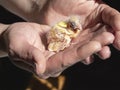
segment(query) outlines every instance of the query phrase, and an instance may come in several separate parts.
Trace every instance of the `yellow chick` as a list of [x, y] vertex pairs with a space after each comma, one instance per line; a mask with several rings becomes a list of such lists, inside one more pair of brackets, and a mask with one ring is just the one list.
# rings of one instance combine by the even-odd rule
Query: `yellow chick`
[[70, 43], [73, 38], [78, 37], [76, 36], [80, 33], [81, 29], [81, 26], [78, 18], [74, 17], [70, 18], [69, 20], [65, 21], [61, 21], [54, 25], [48, 33], [47, 35], [48, 49], [50, 51], [58, 52], [65, 49], [66, 48], [70, 46]]

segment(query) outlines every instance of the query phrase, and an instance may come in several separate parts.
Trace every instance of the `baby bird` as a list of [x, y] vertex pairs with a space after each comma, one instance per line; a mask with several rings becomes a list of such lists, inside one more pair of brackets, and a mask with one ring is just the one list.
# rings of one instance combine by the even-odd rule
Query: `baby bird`
[[71, 17], [69, 20], [65, 21], [61, 21], [54, 25], [51, 29], [47, 34], [48, 49], [50, 51], [58, 52], [65, 49], [66, 48], [70, 46], [70, 43], [73, 38], [76, 38], [82, 29], [81, 26], [79, 19], [76, 17]]

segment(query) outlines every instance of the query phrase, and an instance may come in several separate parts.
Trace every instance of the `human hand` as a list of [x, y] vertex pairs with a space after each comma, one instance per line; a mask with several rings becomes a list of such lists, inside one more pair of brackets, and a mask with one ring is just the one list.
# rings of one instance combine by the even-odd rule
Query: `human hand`
[[[25, 23], [17, 23], [10, 25], [7, 29], [3, 34], [3, 35], [5, 42], [6, 51], [7, 51], [12, 62], [19, 67], [23, 69], [31, 72], [42, 78], [46, 78], [51, 77], [58, 75], [65, 69], [73, 65], [78, 62], [83, 60], [93, 54], [101, 50], [102, 46], [108, 45], [109, 44], [113, 42], [114, 38], [114, 36], [110, 33], [101, 31], [106, 27], [100, 28], [98, 28], [102, 30], [100, 30], [92, 32], [89, 32], [89, 30], [83, 30], [78, 38], [81, 38], [79, 39], [74, 40], [75, 43], [74, 43], [63, 51], [57, 53], [49, 51], [48, 51], [47, 47], [46, 34], [50, 29], [50, 27], [45, 25], [41, 25], [34, 23], [27, 23], [23, 22]], [[109, 36], [111, 38], [106, 38]], [[99, 27], [99, 25], [95, 27]], [[93, 30], [96, 28], [92, 28]]]
[[[42, 9], [42, 15], [40, 15], [41, 22], [40, 23], [48, 24], [49, 25], [53, 25], [57, 22], [61, 20], [64, 20], [71, 16], [75, 15], [79, 17], [80, 19], [81, 25], [82, 23], [83, 30], [88, 30], [89, 28], [89, 31], [93, 31], [92, 28], [97, 26], [100, 25], [99, 28], [106, 27], [104, 30], [105, 32], [109, 32], [113, 34], [115, 36], [115, 40], [114, 40], [113, 44], [119, 51], [120, 47], [120, 17], [120, 13], [116, 10], [110, 7], [104, 3], [100, 0], [67, 0], [52, 0], [47, 3], [45, 7], [43, 11]], [[107, 46], [103, 46], [100, 52], [97, 53], [97, 55], [98, 55], [103, 59], [109, 58], [111, 53], [110, 48]], [[95, 31], [99, 29], [98, 28], [94, 29]], [[90, 61], [88, 58], [87, 61]]]

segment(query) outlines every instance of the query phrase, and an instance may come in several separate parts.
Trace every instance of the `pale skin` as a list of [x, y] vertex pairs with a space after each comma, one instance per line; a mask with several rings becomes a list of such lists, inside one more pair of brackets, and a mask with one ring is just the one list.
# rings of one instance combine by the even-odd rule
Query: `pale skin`
[[[60, 74], [63, 70], [76, 63], [80, 61], [84, 62], [88, 64], [92, 62], [93, 59], [91, 59], [92, 55], [95, 54], [99, 55], [102, 59], [105, 59], [110, 57], [111, 52], [108, 46], [109, 44], [113, 44], [117, 49], [120, 49], [120, 38], [120, 13], [116, 10], [103, 3], [102, 1], [98, 0], [45, 0], [0, 0], [0, 4], [4, 7], [8, 9], [10, 11], [26, 20], [27, 22], [22, 22], [9, 25], [5, 25], [1, 24], [0, 27], [1, 32], [0, 35], [4, 39], [0, 41], [1, 45], [0, 44], [1, 52], [7, 53], [11, 59], [12, 62], [21, 68], [22, 68], [31, 72], [32, 72], [42, 78], [46, 78], [56, 76]], [[61, 20], [63, 20], [67, 19], [67, 18], [72, 15], [77, 15], [80, 19], [82, 26], [83, 30], [78, 37], [70, 47], [56, 54], [47, 50], [46, 38], [45, 34], [49, 31], [52, 25]], [[30, 23], [30, 21], [34, 22], [35, 23]], [[4, 47], [2, 47], [3, 45], [4, 43]], [[24, 3], [25, 5], [22, 4]]]

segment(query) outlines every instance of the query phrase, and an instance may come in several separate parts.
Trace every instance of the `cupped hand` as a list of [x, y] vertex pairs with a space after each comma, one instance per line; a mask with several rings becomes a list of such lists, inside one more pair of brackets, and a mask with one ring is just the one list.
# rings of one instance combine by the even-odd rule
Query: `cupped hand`
[[[70, 16], [74, 16], [74, 15], [79, 17], [80, 21], [80, 22], [82, 25], [83, 30], [84, 30], [94, 31], [99, 30], [98, 28], [94, 28], [95, 27], [99, 25], [102, 25], [99, 28], [105, 27], [107, 28], [104, 28], [104, 32], [108, 32], [112, 33], [115, 37], [113, 44], [119, 51], [120, 47], [120, 13], [116, 10], [107, 5], [101, 0], [50, 0], [50, 1], [48, 0], [44, 7], [41, 11], [41, 13], [38, 18], [39, 18], [37, 22], [49, 25], [53, 25], [57, 22], [61, 20], [65, 20], [69, 18]], [[103, 59], [109, 58], [111, 53], [110, 48], [107, 46], [103, 46], [100, 52], [97, 53], [97, 55], [98, 55]], [[87, 58], [86, 60], [89, 61], [91, 61]], [[93, 28], [95, 29], [93, 30], [91, 29]]]
[[[31, 72], [42, 78], [46, 78], [56, 76], [60, 74], [63, 70], [73, 65], [78, 62], [83, 60], [93, 54], [100, 51], [103, 48], [101, 47], [112, 43], [114, 39], [114, 37], [111, 33], [107, 32], [103, 32], [106, 27], [103, 26], [101, 29], [101, 25], [97, 25], [96, 27], [92, 28], [93, 30], [97, 28], [100, 30], [96, 31], [93, 32], [87, 29], [88, 30], [84, 30], [80, 33], [81, 35], [77, 38], [80, 38], [73, 41], [70, 47], [69, 47], [64, 50], [57, 53], [49, 51], [48, 52], [47, 45], [46, 33], [52, 28], [46, 25], [42, 25], [34, 23], [20, 22], [22, 23], [17, 23], [10, 25], [7, 29], [3, 34], [5, 42], [6, 51], [7, 51], [12, 62], [17, 66], [23, 69]], [[108, 37], [109, 35], [109, 39]], [[101, 40], [102, 38], [102, 42]]]

